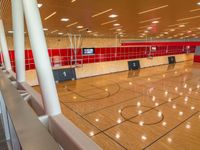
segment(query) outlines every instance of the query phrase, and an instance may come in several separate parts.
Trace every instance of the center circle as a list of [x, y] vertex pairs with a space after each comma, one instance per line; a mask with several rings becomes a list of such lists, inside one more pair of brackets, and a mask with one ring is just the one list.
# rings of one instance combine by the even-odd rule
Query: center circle
[[[121, 112], [120, 114], [123, 119], [130, 122], [134, 124], [138, 124], [138, 126], [141, 122], [142, 121], [136, 118], [142, 118], [143, 116], [143, 121], [142, 125], [154, 125], [159, 123], [163, 121], [164, 119], [164, 115], [158, 110], [152, 107], [142, 105], [138, 107], [139, 106], [133, 105], [129, 105], [127, 106], [122, 109], [121, 108]], [[153, 118], [153, 121], [144, 121], [147, 119], [152, 120]], [[150, 116], [148, 115], [149, 113], [151, 114]]]

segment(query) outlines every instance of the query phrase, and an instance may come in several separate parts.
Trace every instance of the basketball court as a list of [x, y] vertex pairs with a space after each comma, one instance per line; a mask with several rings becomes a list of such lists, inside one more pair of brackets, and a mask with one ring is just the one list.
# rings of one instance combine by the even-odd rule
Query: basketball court
[[199, 22], [200, 0], [130, 0], [126, 1], [104, 0], [97, 1], [90, 0], [0, 0], [0, 131], [0, 150], [27, 150], [31, 149], [42, 150], [200, 150], [200, 27]]
[[[199, 113], [200, 105], [199, 101], [200, 77], [199, 65], [189, 61], [180, 63], [142, 69], [137, 71], [128, 71], [82, 79], [74, 81], [68, 81], [57, 84], [57, 88], [63, 113], [68, 118], [77, 126], [89, 136], [104, 149], [155, 149], [198, 149], [200, 131], [200, 127], [195, 124], [200, 124], [200, 115]], [[39, 86], [34, 88], [39, 90]]]

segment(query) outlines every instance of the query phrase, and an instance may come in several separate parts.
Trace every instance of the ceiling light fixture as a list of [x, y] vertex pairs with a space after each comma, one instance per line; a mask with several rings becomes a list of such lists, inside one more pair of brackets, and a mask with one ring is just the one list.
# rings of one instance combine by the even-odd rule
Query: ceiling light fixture
[[167, 27], [171, 27], [178, 26], [184, 24], [185, 25], [189, 23], [190, 22], [185, 22], [187, 23], [182, 23], [170, 25]]
[[75, 22], [66, 26], [67, 28], [75, 25], [79, 23], [77, 22]]
[[196, 16], [185, 18], [179, 19], [176, 21], [182, 21], [189, 20], [193, 19], [200, 18], [200, 15]]
[[59, 30], [55, 30], [50, 33], [54, 33], [58, 31]]
[[111, 20], [113, 21], [109, 21], [107, 22], [101, 23], [102, 26], [105, 25], [118, 21], [116, 20]]
[[89, 30], [87, 32], [89, 33], [93, 32]]
[[178, 26], [181, 28], [186, 27], [184, 26], [186, 25], [182, 24]]
[[80, 32], [85, 31], [89, 28], [85, 28], [80, 30], [78, 31]]
[[61, 32], [59, 32], [58, 35], [63, 35], [63, 33]]
[[120, 24], [119, 23], [115, 23], [115, 24], [112, 25], [114, 26], [120, 26]]
[[82, 29], [84, 27], [82, 26], [77, 26], [78, 29]]
[[41, 8], [43, 4], [39, 3], [37, 4], [38, 8]]
[[14, 33], [14, 31], [8, 31], [8, 33]]
[[70, 20], [67, 18], [61, 18], [61, 21], [66, 22]]
[[93, 15], [92, 14], [92, 18], [99, 16], [106, 13], [110, 11], [112, 11], [112, 9], [108, 9], [108, 10], [103, 11]]
[[44, 31], [48, 31], [48, 29], [47, 28], [43, 28]]
[[158, 7], [144, 11], [138, 13], [139, 15], [143, 14], [154, 11], [164, 8], [168, 7], [168, 5], [165, 5]]
[[44, 20], [47, 20], [56, 14], [56, 12], [53, 12], [53, 13], [46, 17]]
[[113, 30], [118, 29], [124, 27], [122, 26], [118, 26], [116, 27], [111, 28], [108, 30]]
[[109, 14], [109, 18], [115, 18], [119, 16], [115, 14], [111, 14], [110, 16]]
[[139, 22], [139, 23], [143, 23], [155, 21], [157, 20], [157, 21], [161, 19], [162, 18], [154, 18], [147, 20]]
[[200, 8], [191, 10], [189, 11], [192, 12], [200, 11]]
[[151, 23], [156, 24], [160, 23], [158, 22], [160, 21], [154, 21]]

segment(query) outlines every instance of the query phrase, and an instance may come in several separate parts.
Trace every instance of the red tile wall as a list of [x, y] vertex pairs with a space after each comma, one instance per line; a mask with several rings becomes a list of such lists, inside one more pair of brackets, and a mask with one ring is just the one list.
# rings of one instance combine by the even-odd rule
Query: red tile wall
[[[86, 56], [84, 55], [83, 57], [81, 49], [78, 49], [77, 55], [78, 63], [84, 63], [84, 64], [88, 63], [103, 62], [108, 61], [123, 60], [128, 59], [143, 58], [148, 57], [150, 49], [149, 47], [107, 47], [103, 48], [95, 48], [95, 55]], [[70, 50], [72, 49], [49, 49], [48, 51], [52, 66], [59, 65], [63, 66], [67, 65], [71, 65], [70, 60], [74, 60], [74, 55], [73, 51]], [[157, 47], [156, 51], [151, 53], [151, 56], [155, 57], [159, 56], [172, 55], [183, 54], [187, 52], [185, 47], [183, 46], [157, 46]], [[32, 50], [25, 50], [25, 58], [26, 70], [36, 69], [35, 68], [35, 67]], [[11, 64], [13, 68], [14, 71], [15, 69], [15, 60], [14, 51], [9, 51], [10, 56], [11, 60]], [[190, 46], [189, 52], [194, 54], [196, 46], [194, 46]], [[71, 63], [74, 64], [74, 62]]]

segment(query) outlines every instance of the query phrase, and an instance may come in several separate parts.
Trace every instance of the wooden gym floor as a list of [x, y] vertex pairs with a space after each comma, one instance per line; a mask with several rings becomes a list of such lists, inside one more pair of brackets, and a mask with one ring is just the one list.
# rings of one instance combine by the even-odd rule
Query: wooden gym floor
[[[185, 62], [183, 63], [178, 63], [175, 65], [167, 65], [143, 69], [139, 71], [129, 71], [106, 75], [82, 79], [74, 81], [69, 81], [57, 84], [57, 88], [63, 113], [68, 118], [77, 126], [105, 150], [122, 150], [126, 149], [131, 150], [139, 150], [143, 149], [154, 150], [165, 150], [169, 149], [184, 150], [200, 150], [200, 64], [193, 64], [193, 62]], [[39, 87], [34, 88], [39, 91]]]

